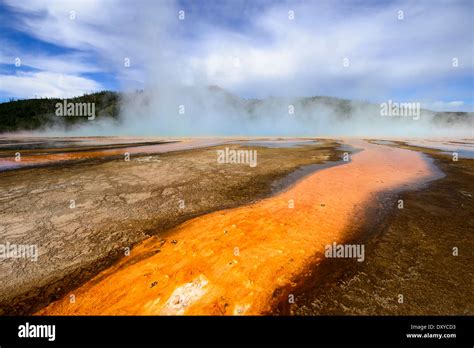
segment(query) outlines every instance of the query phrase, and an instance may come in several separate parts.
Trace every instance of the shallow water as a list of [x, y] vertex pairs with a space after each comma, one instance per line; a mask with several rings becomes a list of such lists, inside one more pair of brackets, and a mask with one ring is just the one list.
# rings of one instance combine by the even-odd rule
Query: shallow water
[[[155, 140], [153, 145], [152, 139], [133, 139], [134, 143], [130, 140], [118, 138], [93, 138], [82, 141], [66, 141], [68, 147], [64, 147], [65, 143], [63, 139], [53, 139], [49, 138], [41, 141], [35, 142], [28, 140], [13, 142], [11, 140], [3, 144], [4, 148], [0, 148], [0, 171], [13, 170], [28, 167], [28, 168], [47, 165], [86, 160], [102, 158], [114, 158], [123, 156], [127, 153], [132, 155], [162, 153], [218, 145], [227, 141], [220, 139], [200, 139], [160, 140]], [[18, 151], [21, 155], [20, 161], [15, 161], [15, 155]]]
[[440, 140], [442, 141], [434, 140], [418, 140], [414, 141], [407, 141], [407, 144], [413, 146], [417, 146], [429, 148], [439, 150], [444, 154], [452, 156], [454, 152], [458, 154], [458, 158], [474, 159], [474, 143], [466, 140], [462, 141], [458, 141]]
[[[288, 187], [292, 184], [315, 172], [335, 166], [345, 164], [351, 161], [349, 156], [348, 161], [341, 159], [338, 161], [333, 161], [322, 163], [312, 164], [301, 167], [289, 174], [283, 178], [276, 180], [272, 183], [272, 194], [278, 193]], [[343, 143], [338, 146], [337, 150], [346, 152], [352, 156], [362, 150], [349, 145]]]
[[387, 140], [372, 140], [371, 142], [375, 144], [384, 145], [398, 145], [395, 142]]
[[228, 144], [237, 144], [241, 145], [248, 146], [275, 148], [291, 148], [309, 145], [318, 145], [322, 143], [321, 141], [311, 140], [254, 140], [250, 141], [243, 141], [231, 142]]

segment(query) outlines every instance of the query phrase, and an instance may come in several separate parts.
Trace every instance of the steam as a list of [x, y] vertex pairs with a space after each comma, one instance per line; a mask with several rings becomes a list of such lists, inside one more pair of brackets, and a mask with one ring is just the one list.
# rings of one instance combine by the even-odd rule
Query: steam
[[[122, 59], [118, 69], [123, 92], [120, 110], [120, 123], [98, 118], [68, 133], [77, 135], [184, 136], [405, 136], [472, 136], [473, 114], [458, 120], [439, 121], [433, 112], [422, 110], [420, 118], [416, 120], [410, 117], [382, 117], [378, 104], [327, 98], [304, 97], [294, 92], [300, 90], [297, 81], [294, 86], [289, 78], [279, 85], [275, 83], [271, 90], [279, 89], [278, 96], [259, 99], [246, 99], [238, 95], [238, 89], [226, 89], [241, 77], [233, 65], [234, 51], [243, 46], [241, 37], [227, 35], [238, 42], [234, 48], [232, 42], [221, 43], [232, 52], [223, 57], [221, 52], [216, 52], [216, 66], [209, 66], [211, 60], [201, 56], [213, 57], [213, 49], [217, 49], [215, 37], [206, 41], [214, 43], [207, 47], [205, 53], [190, 40], [183, 39], [193, 34], [184, 30], [183, 22], [178, 19], [180, 8], [177, 3], [169, 1], [139, 3], [130, 15], [121, 12], [117, 16], [134, 18], [130, 21], [124, 22], [119, 29], [121, 35], [128, 38], [123, 41], [131, 45], [129, 51], [118, 41], [113, 41], [104, 52], [104, 59], [112, 53], [121, 57], [130, 57], [130, 67], [121, 67]], [[274, 74], [267, 78], [272, 82], [280, 68], [271, 62], [262, 61], [257, 67], [273, 64], [269, 71]], [[262, 53], [250, 51], [246, 59], [261, 60]], [[259, 84], [267, 77], [256, 74], [260, 80], [254, 80], [255, 84], [265, 86], [269, 83]], [[213, 28], [207, 28], [206, 34], [201, 33], [195, 34], [213, 36]], [[223, 88], [215, 84], [226, 80], [230, 85]], [[186, 27], [198, 30], [199, 26], [195, 21]], [[313, 85], [324, 84], [327, 80], [318, 81], [316, 76]], [[376, 83], [365, 91], [369, 94], [377, 87]], [[285, 74], [290, 74], [293, 68], [285, 65]], [[336, 96], [345, 96], [345, 92], [342, 87]], [[222, 59], [226, 60], [227, 67], [222, 71]], [[370, 86], [374, 79], [359, 84]], [[310, 39], [308, 32], [299, 39]], [[389, 8], [382, 17], [392, 15]], [[273, 27], [267, 17], [266, 28]], [[292, 35], [303, 35], [296, 31], [292, 29]], [[49, 132], [57, 134], [62, 132], [56, 129]], [[188, 13], [187, 20], [192, 21], [192, 16]], [[367, 36], [375, 32], [369, 28]], [[207, 40], [196, 40], [199, 44]], [[224, 37], [216, 34], [218, 40]], [[276, 34], [285, 36], [278, 30]], [[303, 9], [297, 13], [306, 13]], [[144, 81], [144, 86], [137, 82]]]
[[[183, 39], [183, 22], [176, 19], [180, 9], [174, 2], [162, 3], [158, 11], [160, 15], [150, 20], [149, 15], [136, 21], [138, 25], [133, 27], [135, 45], [140, 51], [140, 62], [144, 75], [145, 84], [141, 92], [134, 91], [133, 74], [125, 70], [123, 77], [125, 92], [122, 99], [120, 124], [103, 121], [88, 125], [77, 131], [82, 134], [168, 136], [372, 136], [467, 136], [473, 125], [472, 115], [465, 121], [446, 123], [436, 123], [432, 112], [422, 110], [420, 119], [405, 117], [381, 117], [380, 105], [350, 101], [344, 101], [331, 98], [305, 98], [284, 92], [298, 90], [296, 86], [281, 84], [278, 97], [269, 97], [259, 100], [245, 99], [215, 84], [220, 78], [212, 79], [213, 73], [204, 69], [194, 54], [199, 49]], [[223, 57], [228, 60], [228, 68], [220, 72], [231, 80], [239, 78], [239, 71], [235, 68], [232, 54]], [[215, 46], [211, 44], [211, 52], [205, 53], [210, 57]], [[233, 43], [221, 42], [226, 48]], [[346, 94], [342, 89], [340, 95]], [[216, 56], [222, 57], [219, 51]], [[230, 51], [235, 50], [231, 45]]]
[[181, 136], [353, 136], [394, 137], [471, 136], [474, 123], [474, 115], [454, 116], [450, 120], [446, 114], [440, 118], [433, 112], [422, 109], [419, 117], [409, 116], [381, 116], [380, 105], [325, 97], [309, 98], [292, 98], [278, 97], [259, 100], [241, 98], [225, 90], [215, 86], [194, 85], [186, 86], [174, 84], [166, 87], [156, 87], [123, 95], [122, 100], [120, 122], [115, 124], [108, 121], [90, 122], [73, 132], [77, 135]]

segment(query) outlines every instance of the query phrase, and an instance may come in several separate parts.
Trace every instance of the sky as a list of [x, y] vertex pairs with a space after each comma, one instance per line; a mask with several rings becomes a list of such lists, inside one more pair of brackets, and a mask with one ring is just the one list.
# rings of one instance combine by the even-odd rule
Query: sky
[[264, 98], [274, 96], [328, 96], [380, 103], [389, 100], [400, 102], [419, 102], [427, 109], [451, 111], [474, 111], [474, 1], [410, 1], [261, 1], [227, 0], [206, 1], [48, 0], [0, 0], [0, 102], [14, 98], [57, 97], [66, 98], [102, 90], [130, 91], [152, 87], [217, 85], [244, 98]]

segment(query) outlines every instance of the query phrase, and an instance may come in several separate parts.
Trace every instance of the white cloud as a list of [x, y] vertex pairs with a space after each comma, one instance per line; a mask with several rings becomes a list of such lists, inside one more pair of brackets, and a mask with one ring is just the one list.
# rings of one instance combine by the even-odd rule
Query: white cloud
[[[97, 68], [115, 72], [125, 87], [143, 84], [166, 86], [181, 82], [191, 83], [216, 84], [245, 96], [292, 95], [329, 95], [361, 99], [386, 99], [396, 97], [392, 94], [399, 90], [412, 91], [421, 90], [435, 100], [449, 98], [444, 88], [434, 88], [447, 78], [472, 76], [474, 67], [472, 58], [473, 42], [470, 36], [472, 3], [466, 2], [398, 1], [385, 4], [372, 3], [368, 5], [339, 2], [287, 2], [269, 3], [261, 9], [245, 12], [245, 29], [220, 26], [200, 18], [177, 21], [178, 7], [175, 1], [114, 1], [6, 0], [7, 4], [26, 13], [24, 19], [17, 24], [17, 28], [47, 42], [75, 49], [89, 57], [98, 57], [98, 61], [88, 62], [79, 54], [69, 60], [64, 57], [29, 57], [31, 64], [45, 71], [77, 75]], [[131, 68], [123, 68], [124, 57], [131, 58]], [[233, 12], [235, 2], [229, 0], [225, 11]], [[295, 20], [288, 20], [288, 10], [295, 11]], [[452, 67], [452, 58], [459, 59], [459, 68]], [[399, 10], [404, 11], [404, 20], [397, 20]], [[183, 27], [194, 35], [181, 36]], [[343, 58], [349, 58], [349, 67], [343, 67]], [[70, 11], [75, 11], [75, 20], [70, 20]], [[219, 6], [209, 2], [200, 6]], [[239, 58], [239, 68], [235, 67], [235, 58]]]
[[104, 69], [94, 64], [90, 61], [88, 62], [85, 56], [78, 54], [68, 54], [52, 56], [51, 55], [24, 53], [21, 50], [15, 49], [13, 54], [0, 56], [0, 64], [14, 64], [16, 58], [20, 58], [21, 62], [21, 66], [24, 66], [36, 69], [50, 72], [70, 74], [78, 74], [102, 72]]
[[7, 95], [19, 98], [50, 97], [57, 97], [68, 98], [103, 89], [102, 86], [95, 81], [81, 77], [71, 75], [46, 72], [40, 72], [28, 73], [20, 72], [15, 75], [0, 75], [0, 91]]
[[[323, 3], [310, 2], [299, 5], [287, 4], [276, 6], [256, 17], [249, 26], [263, 29], [267, 38], [257, 43], [251, 37], [233, 34], [226, 31], [216, 31], [207, 36], [203, 33], [201, 49], [193, 64], [202, 68], [213, 83], [246, 93], [285, 94], [285, 86], [301, 94], [312, 95], [325, 90], [333, 92], [351, 90], [352, 94], [359, 94], [363, 97], [381, 95], [395, 88], [412, 88], [448, 77], [473, 73], [472, 47], [474, 42], [462, 34], [470, 27], [470, 14], [460, 6], [440, 2], [416, 4], [404, 1], [381, 7], [376, 7], [353, 11], [336, 2], [330, 7]], [[231, 55], [240, 57], [240, 69], [232, 69]], [[458, 57], [461, 65], [455, 69], [452, 65], [453, 57]], [[288, 9], [295, 11], [295, 21], [288, 20]], [[398, 9], [404, 9], [404, 20], [397, 20]], [[348, 58], [349, 66], [343, 67], [343, 58]]]
[[[132, 64], [143, 68], [144, 61], [148, 61], [150, 50], [155, 49], [157, 44], [162, 44], [167, 38], [164, 32], [167, 24], [178, 16], [170, 1], [136, 1], [132, 2], [123, 0], [109, 1], [75, 0], [68, 1], [54, 0], [24, 0], [20, 2], [13, 0], [5, 0], [8, 5], [24, 13], [23, 20], [17, 24], [17, 29], [24, 31], [37, 38], [56, 45], [94, 54], [98, 56], [100, 61], [94, 62], [107, 70], [115, 68], [116, 72], [127, 74], [123, 62], [125, 58], [130, 58]], [[71, 19], [71, 11], [74, 11], [74, 19]]]

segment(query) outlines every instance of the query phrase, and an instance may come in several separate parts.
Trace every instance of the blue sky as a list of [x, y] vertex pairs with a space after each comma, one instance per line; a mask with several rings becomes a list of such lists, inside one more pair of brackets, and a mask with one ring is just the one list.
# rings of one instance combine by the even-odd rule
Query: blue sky
[[[39, 96], [68, 97], [105, 89], [126, 91], [139, 88], [166, 87], [173, 85], [218, 85], [243, 97], [294, 96], [324, 95], [377, 102], [389, 100], [421, 102], [424, 107], [439, 110], [456, 110], [473, 111], [474, 71], [474, 1], [468, 1], [249, 1], [239, 0], [195, 1], [29, 0], [0, 0], [0, 101]], [[180, 11], [184, 11], [184, 21], [179, 18]], [[20, 66], [14, 65], [17, 58], [21, 60]]]

